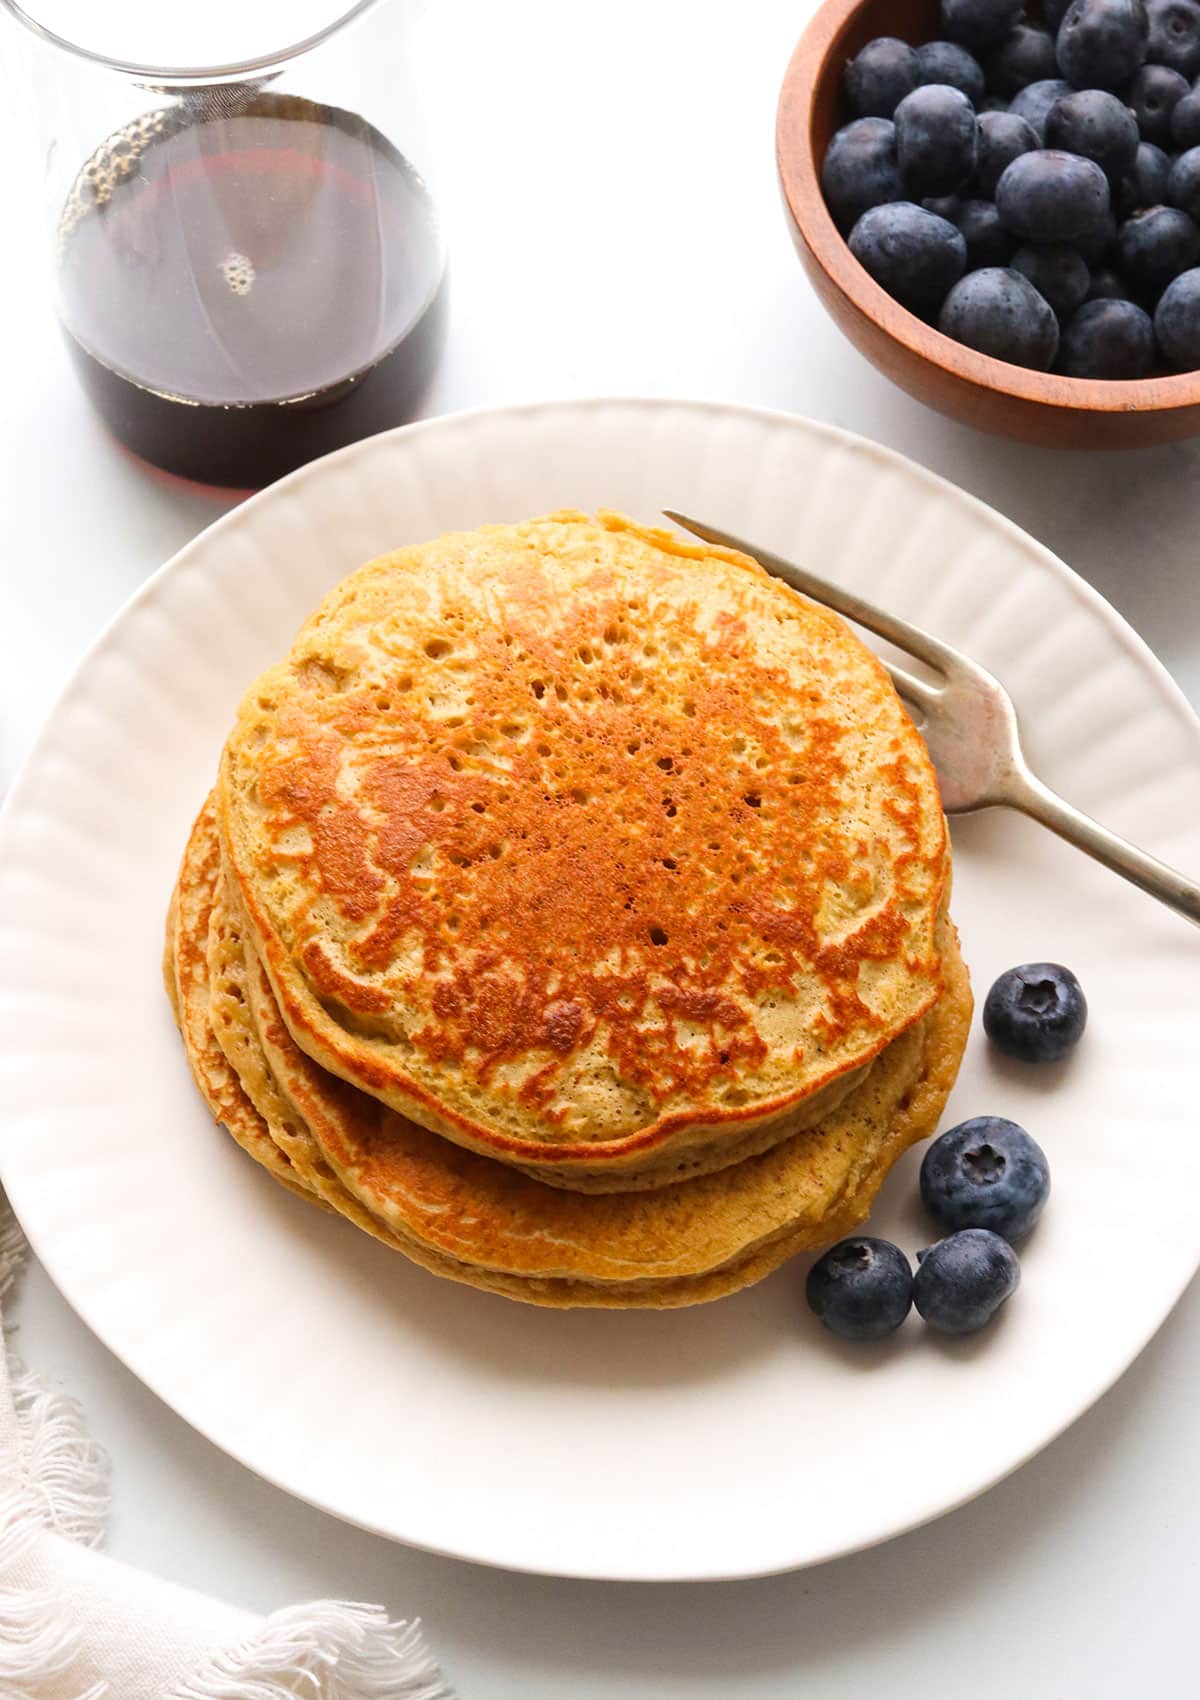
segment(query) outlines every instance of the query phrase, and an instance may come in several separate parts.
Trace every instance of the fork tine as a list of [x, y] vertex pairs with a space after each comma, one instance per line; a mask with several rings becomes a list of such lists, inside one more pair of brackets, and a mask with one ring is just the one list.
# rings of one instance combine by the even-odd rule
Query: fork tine
[[705, 541], [737, 550], [750, 556], [767, 570], [803, 594], [852, 620], [932, 667], [947, 675], [965, 659], [949, 645], [891, 613], [781, 557], [758, 547], [737, 536], [675, 511], [663, 509], [664, 514], [682, 528]]
[[926, 719], [936, 711], [942, 691], [909, 673], [904, 668], [884, 662], [899, 695]]

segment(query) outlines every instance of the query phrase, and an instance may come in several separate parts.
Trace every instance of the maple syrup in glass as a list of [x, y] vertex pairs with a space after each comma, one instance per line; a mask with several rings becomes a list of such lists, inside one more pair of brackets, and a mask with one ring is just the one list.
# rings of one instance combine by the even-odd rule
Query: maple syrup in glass
[[167, 471], [209, 484], [259, 487], [316, 456], [411, 418], [432, 378], [443, 336], [446, 293], [442, 242], [432, 201], [418, 171], [372, 124], [352, 112], [296, 96], [227, 84], [197, 91], [134, 117], [96, 149], [75, 178], [58, 221], [56, 253], [60, 315], [73, 362], [98, 412], [129, 450]]

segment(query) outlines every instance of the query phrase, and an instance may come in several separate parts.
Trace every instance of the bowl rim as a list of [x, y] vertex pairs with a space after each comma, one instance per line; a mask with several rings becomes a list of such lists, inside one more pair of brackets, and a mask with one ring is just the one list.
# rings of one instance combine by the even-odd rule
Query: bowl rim
[[825, 203], [812, 133], [812, 118], [817, 90], [834, 70], [836, 50], [854, 19], [873, 0], [822, 0], [796, 45], [783, 78], [776, 114], [776, 162], [780, 184], [791, 222], [812, 259], [832, 287], [880, 331], [914, 357], [960, 381], [1007, 398], [1068, 413], [1159, 413], [1195, 407], [1200, 400], [1200, 370], [1140, 379], [1112, 380], [1082, 379], [1013, 365], [968, 348], [911, 313], [884, 290], [855, 258]]

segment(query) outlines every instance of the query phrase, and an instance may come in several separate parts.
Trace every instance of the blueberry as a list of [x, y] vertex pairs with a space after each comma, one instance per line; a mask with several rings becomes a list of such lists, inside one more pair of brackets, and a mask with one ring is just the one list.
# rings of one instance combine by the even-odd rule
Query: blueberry
[[1065, 326], [1060, 343], [1058, 370], [1066, 376], [1106, 380], [1129, 380], [1146, 377], [1153, 368], [1155, 357], [1154, 328], [1148, 314], [1130, 300], [1117, 298], [1093, 298], [1083, 304]]
[[[1127, 291], [1123, 282], [1115, 271], [1108, 266], [1092, 271], [1087, 298], [1087, 302], [1109, 300], [1123, 301], [1128, 299]], [[1101, 375], [1103, 374], [1077, 373], [1073, 375]]]
[[1010, 112], [1025, 119], [1034, 131], [1040, 146], [1044, 141], [1045, 122], [1050, 109], [1059, 98], [1071, 91], [1071, 85], [1060, 78], [1050, 78], [1031, 84], [1014, 96], [1009, 106]]
[[986, 58], [984, 64], [989, 91], [1010, 97], [1029, 84], [1057, 76], [1058, 70], [1053, 36], [1045, 29], [1021, 21]]
[[1098, 224], [1083, 235], [1075, 238], [1071, 244], [1090, 268], [1097, 266], [1108, 256], [1115, 242], [1117, 231], [1117, 223], [1110, 209]]
[[1139, 146], [1133, 167], [1114, 189], [1114, 205], [1122, 218], [1149, 207], [1165, 203], [1171, 160], [1161, 147], [1149, 142], [1142, 142]]
[[1053, 363], [1058, 345], [1058, 326], [1052, 309], [1023, 275], [1011, 269], [990, 267], [969, 273], [956, 284], [947, 297], [938, 320], [939, 329], [945, 334], [985, 354], [1018, 365], [1047, 371]]
[[925, 210], [953, 223], [956, 219], [963, 203], [961, 197], [957, 195], [947, 195], [935, 197], [925, 197], [920, 204]]
[[893, 37], [880, 37], [870, 41], [846, 66], [844, 84], [850, 108], [856, 117], [873, 116], [891, 118], [899, 102], [918, 85], [917, 55], [909, 44]]
[[1119, 89], [1125, 87], [1146, 58], [1149, 26], [1144, 0], [1073, 0], [1057, 34], [1057, 59], [1062, 75], [1077, 88]]
[[988, 1228], [1013, 1243], [1028, 1234], [1042, 1213], [1050, 1188], [1049, 1168], [1044, 1152], [1025, 1130], [1009, 1119], [983, 1116], [966, 1121], [944, 1133], [927, 1149], [920, 1170], [920, 1194], [926, 1210], [941, 1233], [952, 1233], [964, 1228]]
[[1070, 92], [1056, 102], [1048, 113], [1045, 126], [1045, 140], [1048, 148], [1064, 150], [1094, 160], [1113, 182], [1133, 167], [1140, 139], [1137, 121], [1132, 111], [1113, 94], [1097, 89]]
[[1155, 311], [1154, 328], [1159, 347], [1164, 357], [1172, 366], [1186, 370], [1200, 369], [1200, 268], [1192, 268], [1177, 276], [1166, 288]]
[[1192, 92], [1181, 98], [1172, 110], [1171, 119], [1171, 140], [1176, 147], [1183, 150], [1200, 144], [1200, 89], [1193, 88]]
[[1148, 64], [1139, 69], [1124, 96], [1133, 112], [1142, 140], [1162, 146], [1168, 146], [1171, 138], [1171, 118], [1174, 108], [1189, 92], [1189, 83], [1179, 72], [1158, 64]]
[[1154, 301], [1173, 278], [1200, 262], [1200, 230], [1185, 213], [1174, 207], [1156, 206], [1134, 214], [1119, 226], [1117, 241], [1117, 263], [1138, 298]]
[[984, 1228], [968, 1228], [941, 1240], [920, 1254], [912, 1296], [919, 1314], [937, 1331], [957, 1335], [973, 1333], [982, 1328], [1017, 1288], [1021, 1274], [1017, 1257], [1006, 1240]]
[[918, 86], [933, 83], [959, 88], [977, 108], [985, 95], [985, 77], [979, 62], [964, 47], [949, 41], [934, 40], [920, 46], [915, 50]]
[[1008, 110], [980, 114], [977, 121], [977, 157], [973, 188], [980, 197], [990, 200], [994, 197], [996, 185], [1005, 167], [1020, 154], [1036, 150], [1040, 146], [1039, 137], [1027, 120]]
[[941, 22], [945, 36], [975, 52], [994, 46], [1006, 36], [1021, 18], [1024, 0], [941, 0]]
[[1195, 147], [1180, 154], [1171, 167], [1167, 184], [1166, 203], [1185, 212], [1195, 221], [1200, 214], [1200, 147]]
[[1012, 267], [1026, 277], [1049, 304], [1061, 322], [1070, 316], [1085, 299], [1090, 282], [1088, 266], [1073, 248], [1062, 246], [1026, 247], [1017, 250], [1011, 261]]
[[1087, 1018], [1087, 1002], [1077, 979], [1068, 969], [1058, 964], [1042, 962], [1016, 966], [998, 977], [987, 994], [983, 1011], [983, 1026], [989, 1038], [1006, 1054], [1024, 1062], [1047, 1062], [1060, 1060], [1075, 1046], [1083, 1032]]
[[835, 220], [844, 233], [848, 233], [862, 213], [872, 206], [903, 199], [896, 153], [895, 128], [891, 121], [879, 118], [864, 118], [856, 120], [839, 130], [831, 140], [825, 154], [822, 169], [822, 185], [826, 199]]
[[972, 270], [988, 267], [1002, 267], [1008, 264], [1015, 246], [1014, 240], [1004, 225], [994, 202], [974, 199], [962, 202], [954, 212], [953, 221], [962, 234], [966, 244], [967, 269]]
[[899, 202], [869, 209], [855, 224], [848, 240], [851, 252], [878, 283], [911, 311], [925, 316], [936, 310], [966, 267], [967, 247], [963, 236], [951, 222], [911, 203]]
[[1191, 0], [1147, 0], [1149, 31], [1147, 57], [1154, 64], [1176, 70], [1190, 79], [1200, 72], [1200, 7]]
[[930, 84], [919, 88], [905, 98], [896, 109], [895, 120], [898, 159], [903, 182], [916, 196], [948, 194], [961, 188], [971, 176], [976, 162], [977, 133], [974, 109], [962, 91], [946, 85]]
[[894, 1244], [867, 1235], [845, 1239], [826, 1251], [810, 1270], [806, 1284], [806, 1298], [811, 1309], [826, 1328], [843, 1339], [858, 1341], [878, 1340], [892, 1333], [902, 1324], [912, 1305], [913, 1277], [908, 1259]]
[[1059, 150], [1044, 149], [1021, 155], [1007, 166], [997, 185], [996, 200], [1002, 218], [1014, 235], [1026, 241], [1042, 243], [1071, 243], [1100, 224], [1109, 208], [1109, 184], [1102, 170], [1093, 162]]

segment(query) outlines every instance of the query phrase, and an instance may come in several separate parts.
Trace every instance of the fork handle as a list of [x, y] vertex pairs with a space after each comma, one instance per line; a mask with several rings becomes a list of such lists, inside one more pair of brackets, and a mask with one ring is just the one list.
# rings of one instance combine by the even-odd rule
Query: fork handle
[[1002, 801], [1034, 819], [1196, 925], [1200, 926], [1200, 884], [1115, 834], [1061, 798], [1028, 770], [1019, 770], [1011, 775]]

